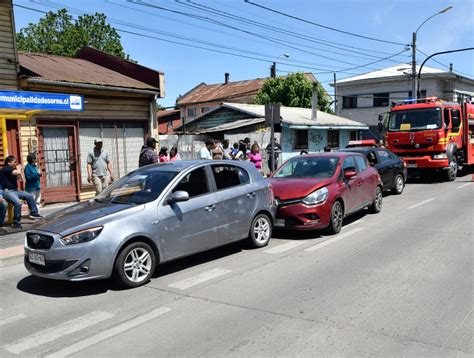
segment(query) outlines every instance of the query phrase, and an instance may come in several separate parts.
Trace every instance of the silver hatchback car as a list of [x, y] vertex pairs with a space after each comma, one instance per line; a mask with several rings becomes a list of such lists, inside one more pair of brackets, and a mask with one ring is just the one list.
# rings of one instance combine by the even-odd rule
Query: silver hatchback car
[[153, 273], [156, 265], [233, 242], [245, 239], [254, 247], [262, 247], [268, 244], [272, 233], [275, 210], [273, 193], [267, 180], [250, 163], [231, 161], [179, 161], [148, 166], [134, 171], [119, 179], [93, 200], [75, 205], [68, 209], [48, 218], [26, 234], [25, 245], [25, 265], [28, 271], [34, 275], [46, 278], [74, 281], [108, 278], [113, 275], [119, 282], [128, 287], [140, 286], [148, 281]]

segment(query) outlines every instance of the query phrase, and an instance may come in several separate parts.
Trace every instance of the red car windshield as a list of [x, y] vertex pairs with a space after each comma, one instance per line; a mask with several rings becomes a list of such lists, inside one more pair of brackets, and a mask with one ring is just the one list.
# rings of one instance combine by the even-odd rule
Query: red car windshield
[[338, 164], [339, 158], [337, 157], [313, 157], [304, 156], [288, 160], [281, 168], [279, 168], [272, 177], [275, 178], [329, 178], [333, 176]]

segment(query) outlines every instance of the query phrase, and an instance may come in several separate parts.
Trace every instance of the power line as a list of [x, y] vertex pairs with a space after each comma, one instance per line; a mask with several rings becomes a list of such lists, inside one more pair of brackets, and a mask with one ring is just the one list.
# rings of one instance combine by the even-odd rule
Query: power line
[[[294, 37], [310, 42], [318, 43], [332, 48], [341, 49], [341, 50], [380, 59], [381, 57], [358, 51], [352, 50], [337, 46], [331, 45], [333, 42], [310, 36], [291, 31], [267, 24], [254, 20], [250, 20], [234, 14], [188, 0], [185, 4], [182, 0], [174, 0], [182, 5], [227, 18], [236, 21], [242, 22], [248, 25], [266, 29], [267, 30]], [[344, 56], [348, 56], [350, 55], [324, 49], [311, 47], [315, 49], [331, 53], [339, 54]], [[379, 52], [376, 51], [364, 49], [364, 51], [375, 52]], [[352, 57], [361, 58], [357, 56], [351, 55]], [[390, 61], [397, 62], [394, 59]], [[387, 53], [383, 53], [391, 55], [391, 53]]]
[[280, 15], [294, 19], [303, 22], [333, 31], [369, 40], [375, 41], [392, 44], [396, 45], [407, 46], [407, 44], [400, 43], [386, 40], [379, 39], [367, 36], [361, 35], [346, 31], [337, 29], [335, 28], [324, 25], [311, 21], [304, 19], [282, 12], [260, 5], [249, 0], [244, 0], [244, 2], [249, 4], [263, 9], [269, 11], [276, 13]]

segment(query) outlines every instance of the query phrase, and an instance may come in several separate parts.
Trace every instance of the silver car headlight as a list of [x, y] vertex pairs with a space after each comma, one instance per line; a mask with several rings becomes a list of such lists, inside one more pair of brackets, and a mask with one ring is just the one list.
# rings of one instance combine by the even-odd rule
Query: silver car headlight
[[325, 187], [322, 188], [317, 190], [310, 194], [302, 200], [303, 203], [307, 205], [314, 205], [322, 203], [326, 201], [329, 195], [329, 190]]
[[103, 229], [103, 225], [99, 227], [95, 227], [79, 231], [60, 238], [60, 241], [65, 245], [69, 245], [82, 243], [91, 241], [95, 239], [100, 233]]
[[447, 154], [445, 153], [439, 153], [441, 154], [433, 155], [433, 159], [447, 159]]

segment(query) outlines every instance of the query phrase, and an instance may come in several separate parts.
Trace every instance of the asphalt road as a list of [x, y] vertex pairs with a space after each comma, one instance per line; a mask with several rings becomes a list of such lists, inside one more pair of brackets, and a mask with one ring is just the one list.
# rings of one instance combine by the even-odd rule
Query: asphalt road
[[408, 183], [403, 196], [385, 196], [382, 213], [373, 215], [362, 213], [348, 219], [340, 234], [335, 236], [277, 232], [268, 247], [258, 250], [247, 250], [240, 243], [161, 266], [152, 281], [139, 289], [121, 290], [109, 281], [73, 283], [47, 281], [30, 276], [20, 264], [1, 269], [0, 334], [0, 356], [81, 356], [243, 356], [424, 357], [473, 357], [473, 259], [474, 185], [469, 174], [450, 183]]

